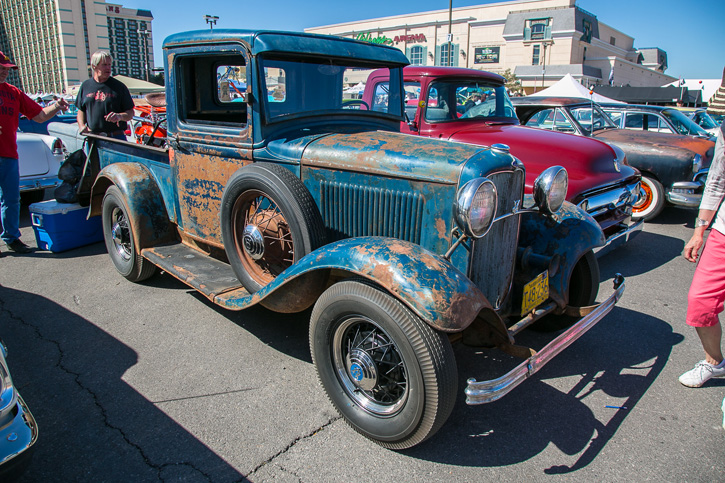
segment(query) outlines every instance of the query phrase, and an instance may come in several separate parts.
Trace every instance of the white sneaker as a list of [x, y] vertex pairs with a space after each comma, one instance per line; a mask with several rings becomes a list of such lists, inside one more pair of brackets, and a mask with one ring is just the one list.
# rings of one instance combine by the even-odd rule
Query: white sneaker
[[718, 367], [708, 363], [704, 359], [703, 361], [698, 362], [692, 370], [686, 372], [679, 377], [679, 381], [684, 385], [688, 387], [700, 387], [707, 381], [713, 377], [725, 377], [725, 367]]

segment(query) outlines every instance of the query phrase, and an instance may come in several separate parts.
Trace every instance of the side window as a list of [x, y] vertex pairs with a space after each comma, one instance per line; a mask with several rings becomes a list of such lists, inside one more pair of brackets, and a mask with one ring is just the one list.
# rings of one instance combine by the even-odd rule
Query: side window
[[282, 103], [286, 101], [287, 96], [285, 80], [286, 78], [285, 71], [280, 68], [268, 68], [264, 68], [265, 83], [267, 90], [267, 100], [272, 103]]
[[672, 134], [675, 133], [671, 128], [666, 122], [664, 119], [657, 117], [658, 121], [657, 132], [668, 133]]
[[546, 129], [553, 129], [554, 109], [544, 109], [533, 115], [526, 123], [526, 126], [539, 128]]
[[421, 89], [420, 82], [404, 82], [405, 98], [405, 110], [409, 120], [413, 120], [416, 115], [420, 99], [420, 95]]
[[621, 123], [622, 113], [620, 112], [614, 112], [608, 111], [607, 113], [618, 128], [621, 128]]
[[568, 132], [570, 133], [575, 131], [574, 128], [569, 120], [565, 115], [561, 109], [557, 109], [555, 114], [554, 123], [554, 130], [561, 132]]
[[220, 124], [245, 127], [247, 120], [247, 111], [246, 96], [247, 84], [245, 59], [242, 55], [234, 54], [222, 56], [203, 55], [180, 56], [175, 60], [181, 86], [181, 92], [177, 99], [179, 119], [190, 124]]
[[375, 87], [373, 99], [373, 104], [370, 109], [374, 111], [384, 112], [388, 112], [389, 90], [389, 85], [388, 81], [377, 84]]
[[625, 119], [625, 126], [624, 124], [625, 129], [640, 130], [644, 130], [644, 115], [639, 113], [627, 113]]

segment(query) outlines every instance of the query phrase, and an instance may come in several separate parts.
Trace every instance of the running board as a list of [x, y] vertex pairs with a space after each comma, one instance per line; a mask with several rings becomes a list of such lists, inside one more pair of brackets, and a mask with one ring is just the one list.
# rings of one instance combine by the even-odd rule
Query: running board
[[160, 246], [141, 250], [141, 255], [152, 263], [168, 273], [201, 293], [211, 301], [217, 303], [215, 298], [220, 294], [232, 291], [237, 292], [237, 297], [242, 297], [250, 295], [243, 287], [228, 264], [215, 259], [199, 251], [177, 242], [177, 244]]

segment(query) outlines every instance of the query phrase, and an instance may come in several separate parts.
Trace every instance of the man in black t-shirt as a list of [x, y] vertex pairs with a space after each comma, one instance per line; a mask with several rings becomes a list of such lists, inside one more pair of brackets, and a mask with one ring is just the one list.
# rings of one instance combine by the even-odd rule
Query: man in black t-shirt
[[98, 134], [104, 134], [117, 139], [126, 140], [124, 132], [127, 126], [127, 122], [133, 118], [134, 110], [134, 104], [129, 91], [125, 85], [111, 76], [112, 58], [108, 52], [98, 51], [91, 57], [91, 65], [94, 76], [82, 83], [75, 104], [78, 109], [77, 120], [81, 134], [91, 133]]

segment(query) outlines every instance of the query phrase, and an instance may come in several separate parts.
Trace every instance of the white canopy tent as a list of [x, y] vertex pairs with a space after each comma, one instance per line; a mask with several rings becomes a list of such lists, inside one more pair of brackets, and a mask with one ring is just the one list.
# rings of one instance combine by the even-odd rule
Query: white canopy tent
[[574, 97], [590, 99], [598, 103], [624, 103], [624, 102], [606, 97], [593, 92], [590, 95], [590, 90], [575, 79], [568, 72], [560, 81], [545, 89], [529, 95], [539, 97]]
[[354, 86], [348, 88], [342, 91], [345, 93], [350, 94], [361, 94], [363, 93], [365, 88], [365, 84], [362, 82], [360, 82]]

